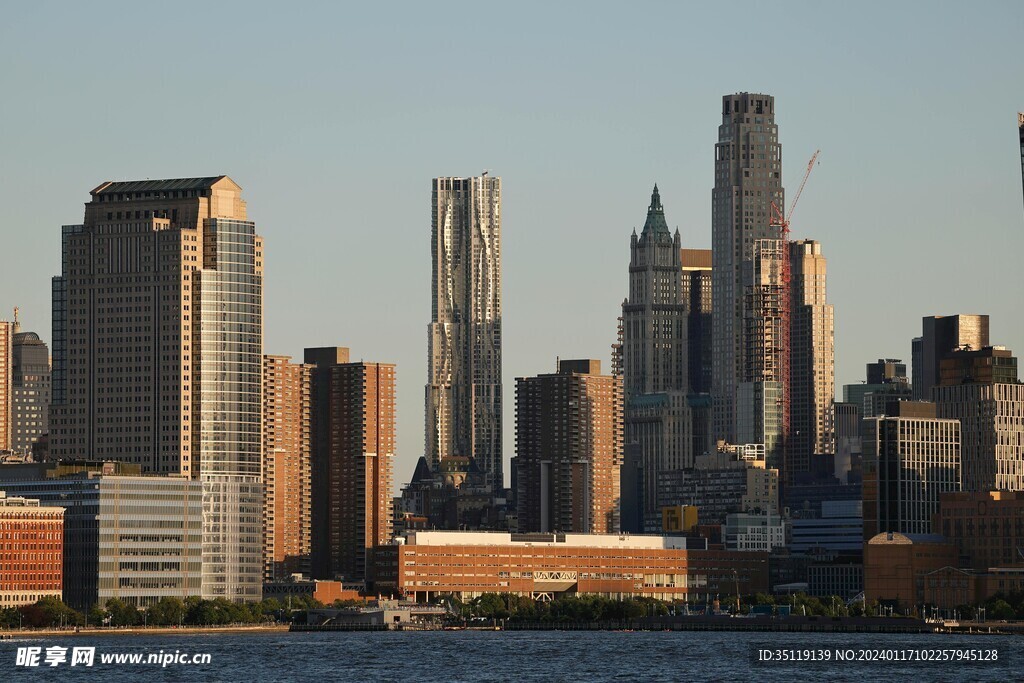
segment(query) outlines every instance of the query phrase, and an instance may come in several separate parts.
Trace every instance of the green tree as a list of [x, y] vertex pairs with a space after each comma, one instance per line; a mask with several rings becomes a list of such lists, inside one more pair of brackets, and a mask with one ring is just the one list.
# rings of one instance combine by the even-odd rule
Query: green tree
[[117, 598], [110, 598], [105, 605], [105, 609], [110, 618], [110, 625], [115, 626], [135, 626], [143, 621], [142, 616], [136, 607]]
[[995, 599], [988, 604], [987, 613], [987, 617], [991, 619], [1002, 620], [1010, 620], [1015, 618], [1016, 612], [1010, 604], [1003, 599]]
[[185, 611], [185, 604], [180, 598], [174, 597], [164, 597], [147, 609], [148, 619], [148, 623], [152, 625], [176, 625], [183, 622]]

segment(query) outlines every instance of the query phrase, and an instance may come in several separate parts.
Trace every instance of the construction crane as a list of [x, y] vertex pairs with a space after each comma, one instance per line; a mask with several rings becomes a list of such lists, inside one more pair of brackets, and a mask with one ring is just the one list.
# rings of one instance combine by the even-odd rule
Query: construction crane
[[[782, 249], [782, 299], [780, 308], [781, 342], [782, 352], [779, 359], [779, 369], [782, 382], [787, 389], [786, 394], [790, 383], [790, 365], [789, 361], [790, 347], [789, 339], [790, 331], [790, 311], [791, 301], [790, 282], [791, 278], [789, 238], [791, 218], [811, 172], [820, 154], [820, 150], [816, 150], [808, 163], [803, 179], [790, 207], [788, 215], [784, 214], [782, 210], [774, 200], [771, 201], [771, 211], [770, 226], [779, 228], [779, 237]], [[782, 401], [783, 447], [789, 449], [785, 442], [790, 434], [790, 401], [788, 395], [784, 395]]]

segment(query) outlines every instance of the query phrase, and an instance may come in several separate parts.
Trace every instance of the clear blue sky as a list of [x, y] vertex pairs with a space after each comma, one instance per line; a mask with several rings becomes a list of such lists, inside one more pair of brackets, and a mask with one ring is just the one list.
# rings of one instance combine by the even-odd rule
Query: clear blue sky
[[793, 237], [819, 239], [829, 260], [829, 297], [836, 310], [837, 387], [862, 379], [864, 363], [880, 357], [908, 357], [922, 316], [960, 312], [990, 313], [993, 341], [1024, 353], [1021, 265], [1024, 217], [1015, 112], [1024, 109], [1024, 2], [460, 3], [5, 3], [0, 33], [0, 316], [20, 304], [26, 326], [50, 337], [49, 278], [60, 271], [60, 225], [80, 222], [88, 192], [102, 181], [228, 174], [243, 187], [251, 216], [266, 240], [266, 352], [300, 355], [304, 346], [347, 345], [355, 358], [398, 363], [398, 481], [407, 481], [423, 446], [423, 395], [430, 302], [430, 179], [440, 175], [472, 175], [486, 169], [503, 178], [505, 457], [514, 453], [514, 377], [552, 370], [556, 356], [608, 358], [619, 306], [626, 293], [629, 233], [643, 222], [652, 184], [658, 182], [670, 224], [690, 247], [709, 247], [713, 156], [722, 94], [747, 90], [775, 94], [786, 185], [791, 197], [815, 148], [823, 151], [794, 218]]

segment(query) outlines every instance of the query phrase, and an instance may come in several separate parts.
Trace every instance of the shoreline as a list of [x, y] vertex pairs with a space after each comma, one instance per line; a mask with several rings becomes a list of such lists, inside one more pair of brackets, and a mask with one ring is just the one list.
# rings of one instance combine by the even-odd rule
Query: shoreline
[[129, 635], [173, 635], [178, 634], [191, 635], [207, 633], [285, 633], [289, 631], [289, 624], [273, 624], [275, 625], [205, 626], [189, 626], [175, 627], [171, 626], [147, 627], [103, 628], [82, 627], [67, 629], [42, 629], [36, 630], [0, 629], [0, 639], [11, 639], [43, 637]]

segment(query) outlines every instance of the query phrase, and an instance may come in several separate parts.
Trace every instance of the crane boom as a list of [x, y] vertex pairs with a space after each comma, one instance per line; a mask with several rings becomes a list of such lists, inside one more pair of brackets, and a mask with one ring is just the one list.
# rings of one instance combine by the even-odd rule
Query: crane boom
[[788, 214], [785, 219], [787, 229], [794, 211], [812, 170], [820, 154], [820, 150], [817, 150], [811, 158], [808, 164], [800, 186], [793, 200]]

